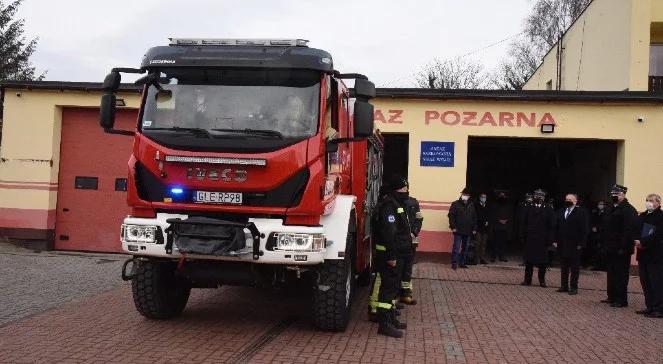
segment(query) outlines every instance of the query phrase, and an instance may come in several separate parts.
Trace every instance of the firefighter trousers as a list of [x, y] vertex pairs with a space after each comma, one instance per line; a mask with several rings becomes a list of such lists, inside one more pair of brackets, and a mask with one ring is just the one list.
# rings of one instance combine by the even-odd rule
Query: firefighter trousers
[[403, 255], [399, 257], [400, 275], [400, 297], [412, 297], [413, 295], [412, 276], [412, 272], [414, 260], [414, 248], [413, 250], [413, 254], [407, 255]]
[[386, 259], [382, 257], [377, 257], [375, 264], [376, 273], [371, 290], [371, 295], [369, 301], [369, 309], [371, 313], [376, 313], [382, 316], [393, 309], [399, 288], [399, 276], [400, 262], [397, 261], [396, 267], [392, 267], [388, 265]]

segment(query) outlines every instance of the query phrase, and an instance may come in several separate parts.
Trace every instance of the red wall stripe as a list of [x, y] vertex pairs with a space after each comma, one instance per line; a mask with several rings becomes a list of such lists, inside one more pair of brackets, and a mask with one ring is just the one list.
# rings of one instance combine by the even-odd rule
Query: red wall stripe
[[54, 229], [55, 227], [56, 210], [29, 209], [9, 208], [0, 208], [0, 227], [9, 228], [49, 229]]

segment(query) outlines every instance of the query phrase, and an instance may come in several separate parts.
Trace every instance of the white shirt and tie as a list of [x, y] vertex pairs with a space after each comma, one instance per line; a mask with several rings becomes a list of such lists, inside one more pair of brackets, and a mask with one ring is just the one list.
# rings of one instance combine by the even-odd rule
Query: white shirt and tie
[[564, 219], [566, 220], [571, 213], [573, 211], [574, 207], [571, 207], [567, 208], [565, 212]]

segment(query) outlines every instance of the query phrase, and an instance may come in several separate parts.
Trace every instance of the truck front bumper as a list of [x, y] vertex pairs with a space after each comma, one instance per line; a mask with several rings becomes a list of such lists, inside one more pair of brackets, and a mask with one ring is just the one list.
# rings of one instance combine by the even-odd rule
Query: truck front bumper
[[[170, 225], [166, 220], [173, 219], [179, 219], [186, 220], [189, 216], [176, 214], [159, 213], [155, 218], [145, 218], [129, 217], [125, 218], [121, 235], [122, 249], [132, 255], [177, 259], [184, 257], [194, 259], [212, 260], [243, 261], [249, 263], [299, 265], [313, 265], [323, 263], [327, 247], [315, 251], [305, 250], [283, 250], [267, 249], [268, 239], [275, 233], [314, 234], [324, 234], [324, 227], [297, 226], [283, 225], [283, 219], [249, 219], [249, 222], [254, 224], [260, 234], [259, 239], [259, 254], [255, 257], [253, 253], [254, 238], [249, 230], [245, 230], [246, 238], [246, 246], [242, 249], [230, 252], [226, 255], [213, 255], [183, 254], [178, 250], [176, 242], [172, 244], [172, 249], [170, 253], [166, 250], [168, 238], [166, 232]], [[125, 227], [136, 227], [134, 226], [145, 227], [155, 235], [153, 240], [151, 237], [137, 239], [128, 238], [125, 233]]]

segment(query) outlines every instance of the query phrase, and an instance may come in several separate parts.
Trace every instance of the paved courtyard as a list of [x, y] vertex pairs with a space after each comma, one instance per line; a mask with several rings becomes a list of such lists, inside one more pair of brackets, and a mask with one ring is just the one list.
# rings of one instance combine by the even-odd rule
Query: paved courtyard
[[[104, 363], [109, 362], [154, 363], [204, 362], [213, 363], [315, 363], [319, 362], [418, 363], [663, 363], [663, 320], [647, 319], [635, 314], [635, 309], [642, 307], [643, 299], [636, 277], [630, 281], [630, 308], [615, 309], [597, 302], [604, 298], [604, 272], [585, 272], [581, 279], [581, 290], [578, 296], [556, 293], [559, 270], [551, 270], [549, 277], [550, 288], [521, 287], [522, 271], [519, 267], [474, 267], [453, 272], [448, 265], [431, 262], [418, 263], [415, 267], [415, 288], [420, 303], [403, 311], [409, 327], [404, 338], [399, 340], [376, 335], [377, 325], [365, 320], [366, 289], [361, 290], [348, 330], [343, 333], [316, 332], [311, 326], [307, 313], [308, 299], [305, 295], [294, 297], [277, 292], [231, 287], [214, 290], [195, 290], [182, 317], [169, 321], [149, 321], [134, 310], [129, 284], [119, 281], [118, 267], [113, 267], [112, 281], [101, 280], [95, 270], [105, 270], [117, 262], [97, 264], [93, 258], [76, 258], [78, 266], [71, 265], [72, 270], [80, 269], [78, 283], [86, 287], [84, 295], [65, 284], [62, 292], [55, 286], [64, 282], [50, 274], [54, 287], [36, 299], [46, 311], [12, 319], [0, 327], [0, 362], [13, 363]], [[13, 271], [3, 270], [0, 278], [3, 290], [22, 291], [26, 294], [11, 294], [0, 301], [3, 313], [8, 309], [16, 311], [13, 305], [26, 305], [25, 298], [35, 293], [31, 288], [44, 273], [33, 273], [34, 256], [18, 253], [2, 260], [2, 265], [15, 260]], [[44, 272], [73, 259], [56, 253], [43, 268]], [[54, 300], [53, 305], [43, 305], [50, 295]]]

